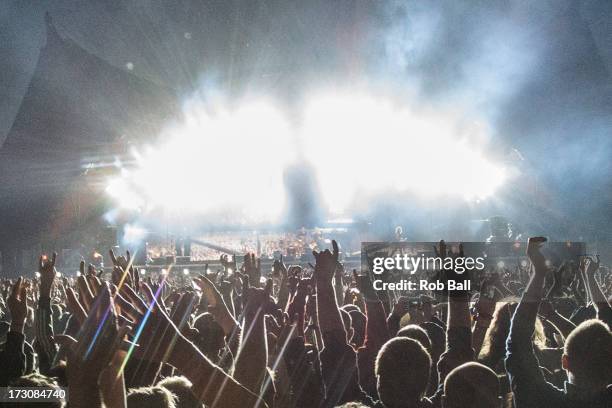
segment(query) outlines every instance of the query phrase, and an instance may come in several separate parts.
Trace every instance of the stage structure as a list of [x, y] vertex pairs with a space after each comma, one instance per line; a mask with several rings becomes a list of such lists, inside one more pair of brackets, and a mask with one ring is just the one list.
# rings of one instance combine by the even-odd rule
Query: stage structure
[[81, 234], [89, 230], [93, 231], [101, 227], [101, 217], [105, 210], [104, 195], [95, 186], [107, 174], [118, 170], [118, 164], [129, 159], [129, 149], [153, 138], [167, 121], [180, 115], [178, 99], [172, 89], [135, 75], [128, 67], [120, 68], [87, 51], [67, 36], [60, 34], [47, 13], [46, 17], [47, 41], [41, 50], [34, 72], [8, 135], [0, 149], [0, 250], [4, 275], [23, 271], [29, 264], [28, 254], [51, 248], [70, 248], [82, 240]]

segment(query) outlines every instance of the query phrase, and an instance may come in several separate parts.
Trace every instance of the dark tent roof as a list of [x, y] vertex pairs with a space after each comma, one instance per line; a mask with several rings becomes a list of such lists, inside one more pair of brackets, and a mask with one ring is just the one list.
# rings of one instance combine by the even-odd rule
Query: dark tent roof
[[[114, 66], [85, 50], [71, 40], [60, 35], [47, 14], [47, 41], [40, 53], [36, 68], [13, 124], [0, 151], [0, 231], [11, 231], [11, 237], [36, 235], [37, 218], [49, 216], [61, 204], [83, 170], [85, 164], [91, 162], [111, 161], [115, 154], [121, 154], [128, 143], [137, 143], [155, 136], [166, 121], [179, 113], [177, 98], [173, 91]], [[0, 235], [0, 244], [7, 238]]]

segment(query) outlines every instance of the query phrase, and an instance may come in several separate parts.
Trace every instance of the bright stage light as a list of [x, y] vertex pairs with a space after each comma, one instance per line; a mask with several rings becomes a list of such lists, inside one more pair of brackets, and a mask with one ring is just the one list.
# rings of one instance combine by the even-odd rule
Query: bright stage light
[[142, 242], [146, 238], [147, 232], [146, 230], [138, 226], [131, 224], [126, 224], [124, 228], [123, 242], [126, 244], [138, 244]]
[[324, 198], [332, 211], [342, 213], [356, 198], [378, 193], [413, 192], [418, 199], [449, 196], [473, 199], [489, 197], [504, 181], [506, 177], [504, 169], [492, 163], [484, 157], [483, 148], [476, 143], [484, 143], [483, 129], [473, 128], [471, 134], [462, 134], [459, 118], [447, 113], [435, 112], [415, 112], [405, 107], [396, 107], [388, 100], [383, 100], [367, 95], [332, 95], [315, 96], [306, 107], [303, 132], [305, 155], [313, 161]]
[[137, 209], [143, 215], [160, 213], [186, 217], [195, 216], [211, 219], [220, 224], [235, 224], [273, 223], [279, 221], [285, 205], [284, 170], [301, 156], [314, 170], [324, 203], [333, 215], [350, 213], [352, 204], [377, 195], [392, 193], [413, 193], [418, 200], [444, 197], [480, 199], [490, 196], [507, 178], [506, 170], [487, 159], [484, 154], [488, 138], [486, 128], [473, 127], [465, 131], [464, 120], [450, 113], [415, 111], [404, 105], [396, 106], [389, 100], [365, 94], [344, 94], [335, 92], [312, 97], [305, 105], [299, 128], [292, 128], [282, 113], [271, 104], [261, 100], [246, 100], [231, 107], [225, 103], [212, 108], [199, 99], [190, 100], [185, 106], [184, 120], [166, 129], [160, 137], [161, 144], [133, 154], [137, 165], [131, 169], [123, 168], [120, 176], [110, 181], [106, 190], [124, 209]]
[[135, 155], [137, 167], [131, 170], [125, 170], [121, 176], [110, 181], [106, 192], [118, 201], [123, 208], [138, 208], [145, 211], [165, 210], [172, 214], [210, 216], [221, 222], [254, 222], [277, 221], [284, 205], [283, 170], [291, 160], [292, 152], [290, 133], [286, 120], [272, 105], [262, 101], [247, 101], [236, 108], [220, 107], [214, 112], [201, 101], [195, 100], [186, 105], [184, 121], [166, 129], [160, 138], [163, 142], [155, 148], [148, 148]]

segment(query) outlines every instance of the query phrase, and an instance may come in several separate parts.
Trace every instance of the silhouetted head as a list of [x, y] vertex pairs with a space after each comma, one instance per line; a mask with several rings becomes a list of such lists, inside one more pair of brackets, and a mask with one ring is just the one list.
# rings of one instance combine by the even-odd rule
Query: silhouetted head
[[594, 389], [604, 388], [612, 382], [612, 334], [608, 326], [599, 320], [593, 319], [582, 323], [574, 329], [566, 339], [562, 363], [563, 367], [568, 373], [569, 382], [581, 388]]
[[172, 393], [165, 388], [157, 386], [146, 387], [130, 389], [127, 396], [127, 408], [176, 408], [176, 403], [175, 405], [176, 397]]
[[199, 315], [194, 322], [194, 328], [197, 329], [198, 333], [194, 341], [196, 345], [206, 356], [215, 360], [219, 352], [225, 345], [225, 336], [222, 328], [221, 327], [210, 313], [204, 313]]
[[431, 363], [430, 355], [418, 341], [405, 337], [396, 337], [385, 343], [378, 353], [375, 365], [375, 372], [377, 380], [377, 388], [380, 399], [386, 406], [393, 407], [411, 406], [422, 399], [427, 388], [430, 375]]
[[495, 372], [482, 364], [474, 362], [470, 362], [459, 366], [452, 370], [447, 376], [444, 383], [444, 394], [442, 400], [442, 404], [443, 408], [496, 408], [501, 407], [500, 388], [499, 380]]
[[[59, 389], [57, 382], [54, 379], [38, 373], [33, 373], [21, 377], [17, 379], [10, 384], [11, 387], [20, 388], [26, 387], [50, 389]], [[33, 404], [30, 402], [18, 402], [7, 404], [7, 406], [18, 408], [26, 408], [33, 405], [39, 408], [62, 408], [62, 402], [40, 402]]]
[[162, 387], [168, 390], [176, 396], [176, 408], [202, 408], [202, 404], [191, 390], [192, 384], [188, 379], [182, 376], [175, 376], [171, 377], [168, 377], [158, 382], [156, 386]]
[[418, 325], [410, 324], [400, 329], [395, 337], [406, 337], [415, 340], [419, 341], [424, 348], [431, 354], [431, 341], [426, 331]]

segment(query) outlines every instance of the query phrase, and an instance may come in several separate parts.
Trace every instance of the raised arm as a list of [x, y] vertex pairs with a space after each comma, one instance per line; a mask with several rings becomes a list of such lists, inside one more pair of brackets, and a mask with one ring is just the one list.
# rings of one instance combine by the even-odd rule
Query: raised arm
[[284, 265], [282, 254], [279, 260], [275, 260], [273, 264], [274, 274], [280, 278], [279, 282], [278, 293], [278, 304], [281, 310], [285, 310], [287, 306], [289, 298], [288, 275], [288, 270], [285, 264]]
[[332, 281], [338, 262], [338, 258], [339, 250], [336, 241], [332, 241], [333, 249], [333, 253], [328, 250], [320, 252], [313, 252], [316, 260], [314, 276], [317, 293], [317, 304], [318, 324], [322, 334], [324, 346], [329, 339], [329, 336], [333, 333], [342, 333], [346, 334], [338, 306]]
[[23, 278], [21, 276], [12, 287], [11, 292], [7, 300], [7, 305], [11, 315], [10, 329], [6, 337], [6, 342], [0, 356], [0, 386], [7, 386], [9, 382], [23, 375], [26, 369], [26, 357], [24, 351], [24, 345], [25, 339], [24, 334], [24, 330], [28, 307], [26, 289]]
[[475, 318], [476, 322], [473, 329], [472, 336], [472, 344], [476, 355], [478, 355], [484, 341], [485, 336], [490, 324], [494, 312], [496, 307], [496, 302], [498, 294], [491, 280], [485, 279], [481, 286], [478, 300], [475, 306], [477, 314]]
[[[101, 408], [105, 406], [116, 408], [126, 407], [125, 388], [122, 375], [119, 374], [120, 368], [119, 362], [123, 360], [122, 356], [117, 356], [124, 337], [130, 329], [125, 325], [119, 326], [116, 311], [112, 302], [109, 288], [105, 285], [98, 294], [76, 339], [65, 335], [61, 335], [57, 337], [58, 342], [63, 346], [67, 356], [66, 370], [70, 397], [70, 406], [77, 408]], [[109, 377], [113, 377], [113, 387], [108, 386]], [[101, 378], [107, 381], [102, 382]]]
[[316, 299], [318, 320], [323, 344], [323, 348], [319, 354], [322, 375], [325, 391], [325, 397], [324, 406], [335, 406], [345, 402], [363, 400], [363, 393], [359, 386], [356, 353], [348, 343], [342, 318], [337, 303], [332, 282], [335, 270], [338, 264], [339, 249], [336, 241], [332, 241], [333, 253], [328, 250], [320, 252], [313, 252], [316, 260], [314, 276], [317, 293]]
[[540, 250], [546, 239], [542, 237], [529, 238], [527, 253], [531, 261], [531, 274], [528, 284], [512, 318], [510, 332], [507, 341], [507, 355], [505, 363], [515, 396], [516, 406], [540, 406], [545, 405], [547, 392], [550, 391], [545, 381], [534, 352], [532, 338], [534, 332], [538, 309], [544, 290], [544, 283], [548, 268], [545, 263], [545, 259]]
[[612, 309], [596, 279], [595, 274], [599, 268], [600, 262], [599, 256], [597, 256], [595, 260], [590, 257], [585, 257], [581, 260], [580, 267], [580, 271], [584, 279], [590, 298], [597, 313], [597, 317], [610, 326], [612, 326]]
[[244, 278], [243, 294], [245, 297], [242, 324], [242, 334], [235, 365], [234, 377], [243, 385], [255, 393], [259, 393], [261, 387], [267, 374], [267, 341], [265, 323], [266, 308], [270, 302], [270, 295], [272, 288], [272, 280], [268, 280], [264, 289], [251, 287], [249, 285], [249, 279], [247, 275]]
[[56, 275], [55, 264], [57, 255], [53, 253], [51, 260], [44, 259], [41, 255], [39, 263], [40, 282], [39, 289], [38, 305], [35, 314], [35, 347], [40, 360], [39, 365], [42, 373], [47, 373], [50, 368], [57, 351], [57, 346], [53, 339], [54, 334], [51, 307], [51, 295]]
[[133, 350], [144, 359], [157, 362], [168, 362], [192, 382], [192, 390], [198, 399], [207, 406], [220, 408], [247, 407], [265, 407], [263, 400], [238, 382], [209, 360], [198, 350], [196, 346], [181, 334], [163, 309], [155, 296], [147, 285], [142, 285], [141, 291], [147, 296], [147, 303], [143, 302], [136, 293], [126, 286], [121, 289], [122, 297], [115, 297], [115, 301], [119, 303], [122, 313], [125, 313], [135, 321], [138, 335], [133, 340], [140, 345]]
[[576, 326], [569, 320], [564, 317], [555, 310], [554, 307], [550, 301], [546, 299], [540, 304], [539, 313], [540, 316], [553, 326], [553, 329], [560, 333], [565, 339]]
[[197, 278], [192, 279], [196, 284], [202, 290], [202, 294], [208, 304], [208, 310], [223, 329], [225, 335], [230, 336], [238, 331], [239, 331], [239, 323], [235, 320], [227, 306], [221, 294], [212, 282], [205, 275], [201, 275]]
[[356, 271], [352, 272], [358, 288], [364, 297], [365, 303], [366, 325], [366, 334], [364, 345], [358, 351], [359, 381], [362, 388], [370, 395], [376, 395], [375, 359], [379, 351], [389, 338], [389, 334], [384, 307], [373, 288], [370, 278], [366, 275], [359, 276]]
[[[438, 366], [440, 382], [442, 382], [448, 373], [456, 367], [466, 362], [473, 360], [474, 356], [471, 340], [471, 318], [469, 308], [469, 291], [449, 291], [448, 294], [446, 343], [446, 350], [441, 356]], [[444, 241], [440, 241], [438, 250], [436, 255], [444, 259], [447, 257], [463, 257], [463, 247], [460, 243], [458, 253], [452, 253], [448, 250]], [[465, 279], [466, 275], [457, 274], [454, 270], [445, 271], [447, 278], [456, 280]]]

